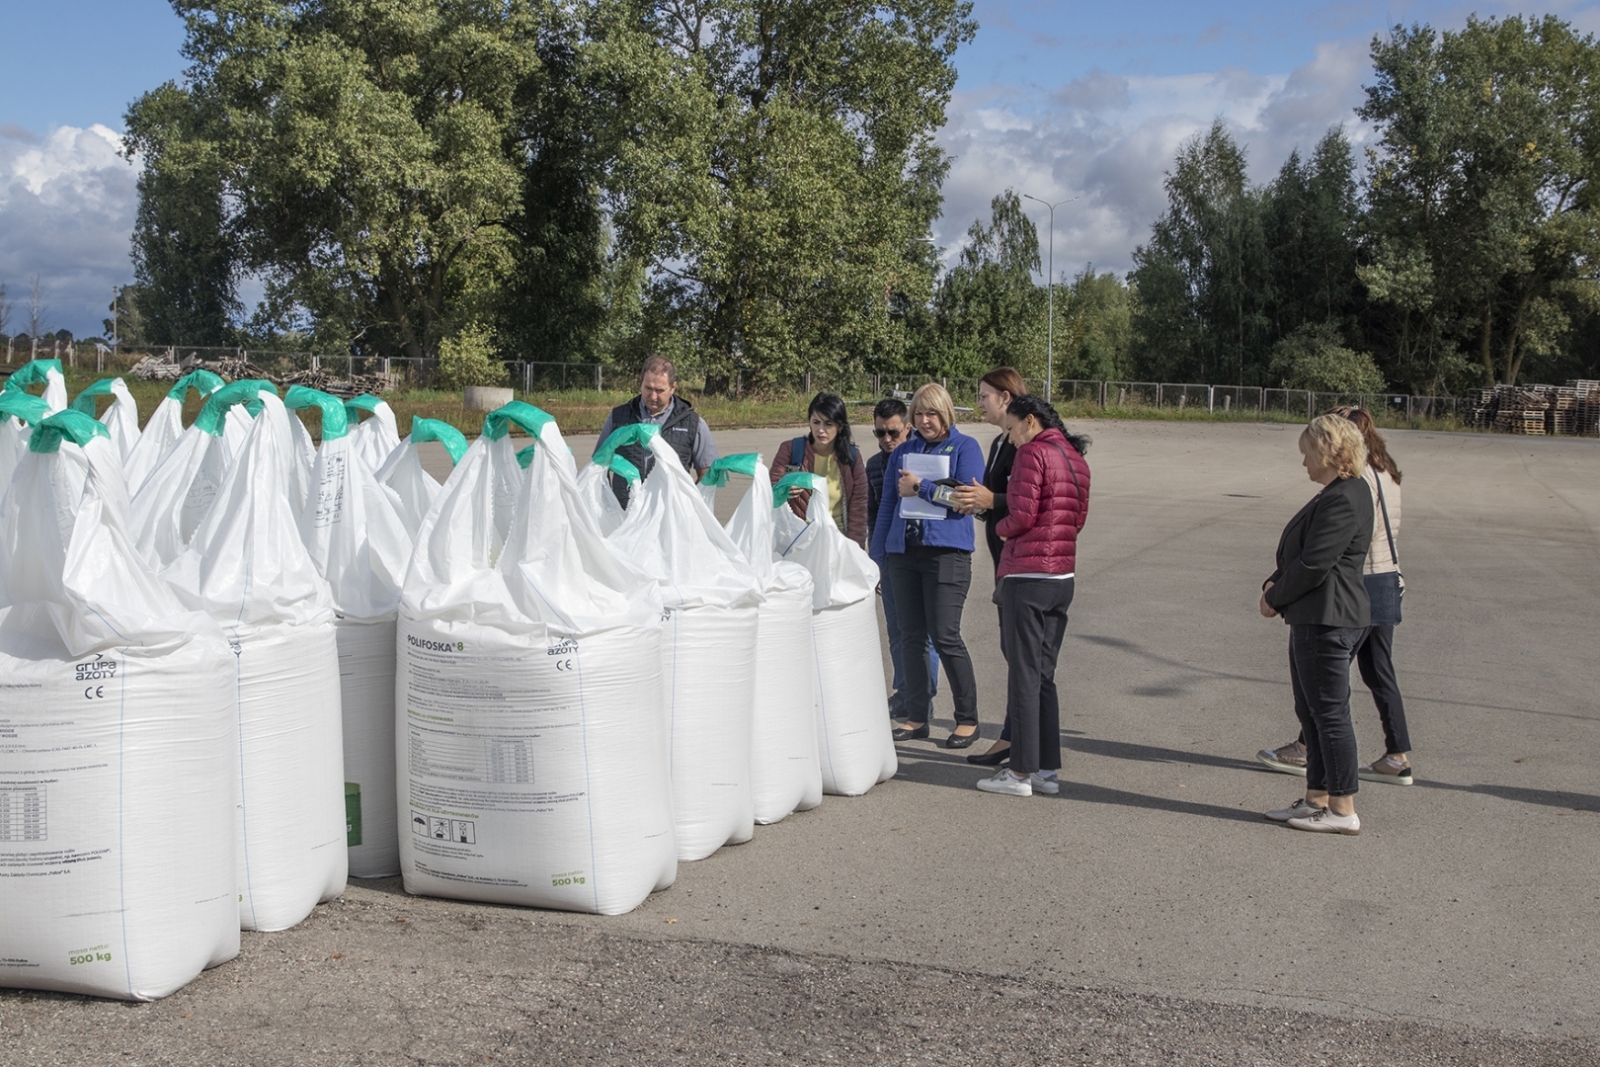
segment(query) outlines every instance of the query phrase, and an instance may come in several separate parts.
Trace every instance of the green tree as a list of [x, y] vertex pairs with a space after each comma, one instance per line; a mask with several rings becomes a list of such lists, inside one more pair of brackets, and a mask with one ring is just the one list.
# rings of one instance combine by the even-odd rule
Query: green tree
[[1263, 229], [1270, 262], [1272, 333], [1280, 338], [1311, 322], [1353, 323], [1358, 306], [1356, 273], [1361, 219], [1353, 152], [1342, 128], [1333, 128], [1316, 145], [1309, 160], [1303, 161], [1296, 148], [1265, 191]]
[[674, 0], [668, 3], [601, 0], [593, 26], [596, 84], [607, 89], [608, 138], [616, 147], [606, 189], [621, 255], [640, 255], [648, 264], [656, 320], [669, 318], [703, 346], [707, 362], [725, 371], [747, 368], [760, 385], [810, 370], [844, 372], [904, 347], [904, 305], [928, 299], [933, 276], [925, 239], [938, 206], [936, 177], [942, 177], [942, 153], [934, 141], [954, 83], [953, 53], [974, 32], [967, 0], [898, 0], [868, 6], [843, 0]]
[[1263, 225], [1263, 194], [1247, 185], [1245, 155], [1220, 120], [1182, 146], [1166, 181], [1169, 209], [1153, 226], [1150, 242], [1134, 250], [1135, 269], [1130, 276], [1140, 295], [1133, 323], [1133, 362], [1139, 376], [1168, 381], [1261, 383], [1265, 377], [1272, 335], [1270, 262]]
[[1304, 324], [1276, 343], [1272, 351], [1272, 373], [1286, 388], [1349, 394], [1383, 393], [1387, 382], [1370, 354], [1357, 352], [1345, 346], [1336, 325], [1328, 322]]
[[167, 344], [222, 345], [233, 339], [233, 319], [241, 309], [235, 293], [239, 262], [226, 207], [227, 191], [216, 107], [203, 93], [185, 91], [170, 83], [142, 96], [127, 112], [125, 154], [144, 165], [137, 182], [139, 201], [132, 240], [132, 257], [137, 285], [128, 291], [128, 301], [146, 338]]
[[1548, 356], [1563, 346], [1574, 316], [1599, 306], [1600, 224], [1594, 182], [1600, 163], [1600, 113], [1592, 104], [1600, 90], [1600, 47], [1555, 17], [1469, 20], [1464, 30], [1439, 34], [1427, 27], [1398, 28], [1373, 44], [1375, 80], [1359, 113], [1378, 130], [1366, 187], [1372, 247], [1360, 277], [1384, 315], [1384, 342], [1396, 374], [1416, 387], [1436, 391], [1468, 384], [1468, 352], [1480, 381], [1516, 382], [1527, 359]]
[[490, 4], [441, 4], [420, 0], [305, 0], [173, 0], [186, 25], [187, 86], [160, 89], [215, 102], [219, 117], [215, 130], [243, 266], [267, 280], [266, 317], [278, 326], [308, 328], [319, 345], [360, 343], [376, 351], [430, 356], [457, 322], [474, 316], [513, 265], [507, 221], [521, 215], [524, 93], [535, 88], [540, 40], [572, 16], [568, 8], [519, 0]]
[[505, 363], [495, 359], [495, 345], [492, 331], [480, 324], [474, 323], [466, 325], [454, 335], [443, 340], [439, 348], [437, 375], [438, 384], [447, 389], [463, 389], [470, 386], [499, 386], [505, 383], [508, 371]]
[[974, 378], [1001, 364], [1015, 366], [1027, 377], [1043, 377], [1046, 345], [1046, 292], [1034, 283], [1033, 274], [1039, 270], [1039, 243], [1036, 228], [1015, 192], [1009, 189], [992, 200], [990, 223], [974, 220], [957, 262], [942, 279], [932, 303], [937, 337], [931, 365], [921, 369], [933, 374]]
[[1090, 264], [1067, 285], [1059, 288], [1056, 297], [1056, 374], [1058, 378], [1094, 380], [1126, 380], [1131, 374], [1132, 323], [1134, 292], [1116, 275], [1110, 272], [1096, 273]]

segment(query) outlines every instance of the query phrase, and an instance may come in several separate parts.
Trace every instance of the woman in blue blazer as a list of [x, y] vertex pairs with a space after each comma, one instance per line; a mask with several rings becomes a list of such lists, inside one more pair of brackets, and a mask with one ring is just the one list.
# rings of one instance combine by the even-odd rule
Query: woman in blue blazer
[[[948, 748], [967, 748], [977, 739], [979, 721], [974, 670], [961, 634], [962, 614], [971, 579], [971, 559], [975, 544], [973, 519], [934, 499], [938, 485], [903, 469], [907, 455], [926, 454], [948, 457], [949, 479], [963, 486], [984, 475], [984, 455], [976, 440], [956, 429], [953, 401], [943, 386], [929, 382], [914, 393], [910, 411], [914, 433], [888, 457], [884, 478], [885, 493], [873, 532], [871, 556], [884, 560], [884, 579], [892, 584], [904, 649], [922, 648], [929, 636], [945, 668], [955, 709], [956, 729], [944, 740]], [[931, 708], [927, 660], [919, 656], [903, 657], [905, 725], [893, 731], [897, 741], [928, 737]], [[902, 514], [904, 504], [913, 497], [934, 505], [942, 514], [938, 519], [906, 519]]]

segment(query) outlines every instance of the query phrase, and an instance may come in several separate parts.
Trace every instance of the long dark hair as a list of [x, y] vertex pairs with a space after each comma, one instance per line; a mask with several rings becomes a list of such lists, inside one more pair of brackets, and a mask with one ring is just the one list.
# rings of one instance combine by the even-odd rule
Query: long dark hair
[[1092, 441], [1087, 435], [1074, 434], [1068, 430], [1054, 407], [1042, 398], [1031, 394], [1024, 394], [1013, 399], [1007, 407], [1007, 414], [1020, 419], [1032, 416], [1045, 428], [1058, 430], [1080, 455], [1085, 455]]
[[1402, 481], [1401, 471], [1387, 450], [1385, 440], [1378, 431], [1368, 410], [1358, 407], [1345, 406], [1333, 408], [1332, 413], [1343, 417], [1354, 424], [1361, 432], [1368, 450], [1368, 462], [1376, 470], [1389, 474], [1397, 485]]
[[[834, 456], [841, 466], [851, 465], [855, 447], [851, 433], [846, 406], [840, 397], [831, 393], [823, 392], [817, 394], [810, 403], [807, 414], [808, 422], [812, 415], [818, 415], [835, 426]], [[799, 456], [792, 461], [798, 464]], [[806, 439], [812, 439], [809, 431]]]

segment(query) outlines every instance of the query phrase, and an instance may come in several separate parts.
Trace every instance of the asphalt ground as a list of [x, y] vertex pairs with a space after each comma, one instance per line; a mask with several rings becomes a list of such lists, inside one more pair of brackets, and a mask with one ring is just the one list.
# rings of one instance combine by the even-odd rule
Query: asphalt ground
[[[1260, 819], [1299, 793], [1299, 781], [1260, 769], [1252, 753], [1293, 737], [1283, 626], [1254, 610], [1281, 526], [1314, 490], [1299, 466], [1294, 427], [1169, 423], [1086, 423], [1095, 482], [1068, 639], [1062, 655], [1064, 784], [1060, 797], [998, 798], [972, 789], [982, 772], [936, 744], [951, 726], [947, 693], [939, 697], [934, 741], [901, 744], [901, 774], [861, 798], [834, 798], [680, 871], [677, 884], [626, 917], [598, 918], [405, 897], [396, 880], [359, 883], [292, 932], [245, 935], [242, 956], [155, 1006], [23, 992], [0, 992], [0, 1061], [6, 1063], [592, 1063], [829, 1062], [1197, 1064], [1594, 1064], [1600, 1061], [1600, 783], [1597, 779], [1595, 606], [1600, 585], [1600, 441], [1415, 433], [1388, 435], [1406, 482], [1400, 553], [1409, 586], [1395, 654], [1413, 733], [1417, 786], [1362, 784], [1359, 838], [1301, 834]], [[986, 736], [997, 735], [1004, 707], [988, 566], [977, 565], [965, 619]], [[1358, 682], [1353, 703], [1364, 761], [1382, 753], [1376, 715]], [[786, 432], [718, 433], [722, 451], [775, 450]]]

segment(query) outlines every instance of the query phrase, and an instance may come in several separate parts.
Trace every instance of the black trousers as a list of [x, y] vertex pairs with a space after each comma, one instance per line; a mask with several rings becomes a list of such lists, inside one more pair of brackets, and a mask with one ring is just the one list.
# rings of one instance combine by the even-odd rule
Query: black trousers
[[1332, 797], [1352, 796], [1359, 790], [1357, 749], [1349, 705], [1349, 664], [1356, 647], [1367, 632], [1365, 627], [1338, 627], [1314, 625], [1291, 625], [1289, 648], [1290, 675], [1306, 747], [1308, 791], [1325, 791]]
[[1010, 769], [1020, 776], [1043, 770], [1059, 770], [1062, 765], [1059, 700], [1055, 674], [1075, 587], [1075, 579], [1008, 578], [1000, 579], [1001, 637], [1008, 668], [1007, 722], [1010, 732]]
[[971, 552], [952, 548], [908, 546], [904, 552], [887, 554], [885, 565], [888, 580], [892, 583], [901, 635], [904, 706], [911, 722], [916, 722], [914, 709], [930, 707], [928, 658], [921, 655], [905, 655], [904, 651], [922, 649], [930, 638], [947, 675], [957, 725], [978, 725], [975, 673], [961, 634], [962, 615], [971, 580]]
[[[1375, 625], [1368, 628], [1354, 652], [1361, 679], [1371, 692], [1382, 725], [1386, 754], [1400, 754], [1410, 752], [1411, 746], [1403, 702], [1392, 658], [1394, 625]], [[1296, 717], [1303, 719], [1298, 692], [1296, 696]], [[1305, 734], [1303, 729], [1299, 740], [1304, 744]]]

